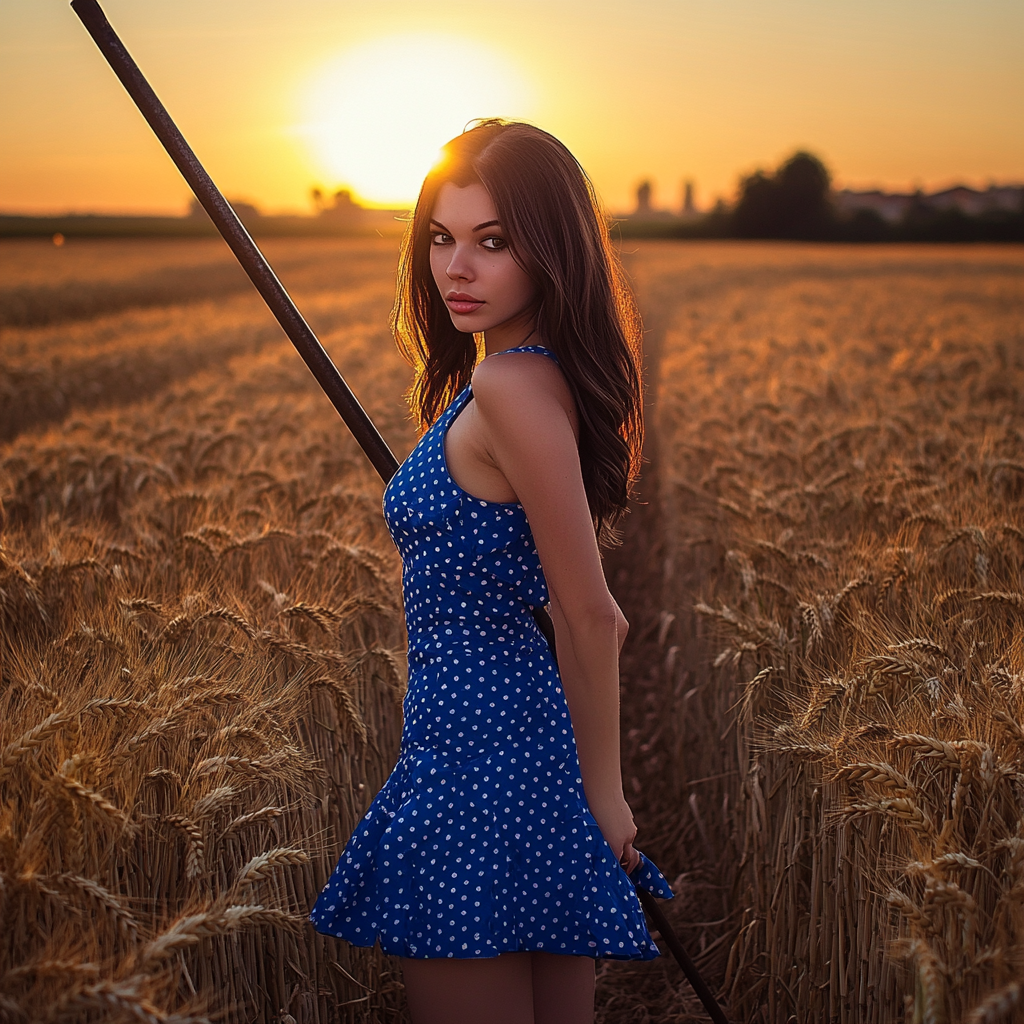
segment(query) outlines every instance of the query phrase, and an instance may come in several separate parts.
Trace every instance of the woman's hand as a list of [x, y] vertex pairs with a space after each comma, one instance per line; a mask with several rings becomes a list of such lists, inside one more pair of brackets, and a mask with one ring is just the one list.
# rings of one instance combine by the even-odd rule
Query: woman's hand
[[588, 799], [589, 806], [606, 840], [627, 873], [632, 872], [640, 862], [639, 854], [632, 845], [637, 833], [631, 810], [621, 792], [611, 797], [592, 801]]

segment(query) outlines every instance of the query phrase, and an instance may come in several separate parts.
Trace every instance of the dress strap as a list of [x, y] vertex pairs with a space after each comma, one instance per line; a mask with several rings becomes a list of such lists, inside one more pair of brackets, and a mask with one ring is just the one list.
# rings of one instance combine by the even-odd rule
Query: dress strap
[[499, 351], [491, 354], [498, 355], [513, 352], [533, 352], [545, 355], [553, 359], [558, 364], [558, 358], [552, 350], [540, 345], [524, 345]]

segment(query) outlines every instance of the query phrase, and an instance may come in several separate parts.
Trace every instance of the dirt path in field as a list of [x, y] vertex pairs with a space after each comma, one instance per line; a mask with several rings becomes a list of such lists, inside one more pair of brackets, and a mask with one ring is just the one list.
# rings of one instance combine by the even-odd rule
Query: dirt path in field
[[[606, 576], [631, 626], [621, 663], [621, 708], [622, 758], [625, 790], [638, 826], [637, 846], [659, 866], [678, 893], [674, 900], [663, 905], [671, 923], [714, 990], [723, 982], [728, 933], [714, 924], [727, 916], [723, 906], [724, 890], [705, 843], [698, 846], [677, 831], [681, 815], [674, 798], [682, 780], [659, 780], [659, 764], [652, 750], [661, 719], [674, 711], [673, 666], [678, 662], [690, 666], [683, 679], [698, 673], [701, 657], [692, 628], [665, 611], [664, 588], [668, 554], [661, 489], [665, 468], [659, 442], [661, 377], [665, 340], [680, 306], [679, 278], [663, 278], [640, 264], [634, 277], [644, 318], [645, 384], [645, 463], [638, 489], [639, 498], [622, 525], [622, 546], [605, 556]], [[658, 933], [653, 933], [665, 954], [654, 962], [600, 962], [598, 970], [597, 1020], [601, 1023], [702, 1021], [708, 1019]]]

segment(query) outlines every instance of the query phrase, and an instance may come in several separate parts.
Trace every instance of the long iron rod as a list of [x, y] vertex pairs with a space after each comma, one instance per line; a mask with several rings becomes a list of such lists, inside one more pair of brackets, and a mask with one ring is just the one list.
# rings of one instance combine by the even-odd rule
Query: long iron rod
[[[388, 482], [398, 469], [398, 462], [263, 255], [231, 207], [199, 161], [111, 25], [96, 0], [71, 0], [71, 6], [128, 92], [299, 353], [384, 482]], [[727, 1019], [655, 901], [653, 896], [637, 887], [639, 897], [715, 1024], [728, 1024]], [[534, 617], [554, 652], [554, 629], [545, 609], [533, 609]]]
[[72, 0], [71, 6], [161, 142], [325, 393], [333, 404], [382, 479], [387, 483], [397, 470], [398, 462], [250, 235], [201, 164], [142, 73], [113, 29], [96, 0]]
[[672, 928], [661, 908], [652, 894], [637, 887], [637, 894], [644, 908], [652, 920], [656, 929], [660, 932], [683, 971], [692, 988], [703, 1004], [714, 1024], [729, 1024], [727, 1017]]

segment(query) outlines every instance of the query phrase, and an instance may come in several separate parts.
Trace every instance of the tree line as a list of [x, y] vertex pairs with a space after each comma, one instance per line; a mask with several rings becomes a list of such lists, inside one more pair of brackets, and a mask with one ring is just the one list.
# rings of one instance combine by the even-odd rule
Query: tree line
[[841, 210], [835, 202], [830, 173], [822, 161], [812, 153], [799, 150], [772, 172], [759, 169], [741, 180], [737, 200], [731, 207], [721, 201], [712, 211], [697, 219], [648, 221], [635, 217], [617, 222], [613, 228], [622, 237], [648, 237], [782, 239], [813, 241], [987, 241], [1024, 242], [1024, 204], [1016, 210], [994, 209], [973, 215], [956, 208], [938, 209], [919, 194], [913, 198], [898, 221], [888, 221], [873, 209]]

